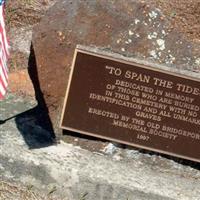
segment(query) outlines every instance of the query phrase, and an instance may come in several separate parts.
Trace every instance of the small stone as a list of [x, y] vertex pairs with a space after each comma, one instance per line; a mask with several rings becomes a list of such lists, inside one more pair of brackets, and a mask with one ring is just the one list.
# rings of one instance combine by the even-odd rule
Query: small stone
[[150, 33], [148, 36], [148, 39], [152, 39], [157, 38], [157, 34], [158, 35], [156, 32], [152, 32], [154, 33]]
[[152, 11], [149, 13], [149, 17], [153, 19], [157, 18], [158, 13], [154, 12], [156, 11]]
[[166, 35], [166, 34], [165, 30], [162, 30], [162, 34], [165, 35]]
[[133, 33], [130, 29], [129, 32], [130, 37], [131, 36], [134, 35], [134, 31]]
[[135, 24], [137, 25], [140, 21], [141, 20], [135, 19]]
[[130, 39], [127, 40], [129, 41], [127, 42], [132, 43], [132, 40]]
[[151, 50], [153, 51], [150, 51], [150, 55], [155, 59], [159, 58], [158, 57], [157, 54], [155, 50]]
[[119, 155], [114, 155], [113, 158], [114, 160], [119, 161], [123, 158]]
[[137, 32], [136, 37], [137, 38], [141, 37], [140, 36]]
[[198, 58], [195, 60], [195, 64], [200, 66], [200, 58]]
[[125, 52], [125, 48], [121, 48], [121, 51], [124, 52]]
[[118, 39], [117, 42], [118, 45], [121, 41], [121, 39]]
[[163, 15], [162, 17], [161, 15], [160, 20], [163, 21], [164, 19]]
[[110, 155], [115, 153], [117, 149], [117, 148], [113, 143], [109, 143], [103, 150], [104, 153], [109, 154], [110, 154]]
[[165, 41], [163, 39], [159, 39], [158, 38], [157, 43], [160, 48], [160, 50], [164, 50], [165, 48]]
[[58, 31], [58, 35], [61, 37], [63, 34], [61, 31]]

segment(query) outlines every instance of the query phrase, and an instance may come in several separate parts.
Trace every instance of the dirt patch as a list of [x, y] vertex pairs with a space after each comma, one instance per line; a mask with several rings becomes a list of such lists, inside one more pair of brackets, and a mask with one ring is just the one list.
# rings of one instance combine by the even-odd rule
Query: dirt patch
[[6, 20], [8, 29], [12, 28], [13, 27], [18, 27], [30, 25], [34, 25], [34, 24], [38, 23], [48, 7], [54, 0], [16, 0], [14, 1], [8, 1], [8, 3], [6, 5]]
[[35, 91], [34, 91], [32, 83], [29, 77], [29, 75], [26, 69], [22, 70], [21, 70], [14, 72], [10, 73], [9, 76], [9, 90], [13, 93], [19, 94], [21, 96], [27, 96], [34, 97], [35, 95]]
[[[200, 41], [200, 0], [173, 0], [169, 1], [163, 0], [150, 0], [142, 2], [146, 2], [145, 3], [158, 8], [162, 11], [165, 16], [170, 20], [172, 24], [172, 28], [176, 28], [186, 35], [187, 38], [191, 40]], [[55, 2], [55, 0], [16, 0], [14, 1], [8, 1], [7, 6], [6, 20], [9, 28], [14, 27], [19, 27], [29, 25], [33, 25], [39, 22], [41, 18], [44, 14], [49, 5]]]
[[9, 183], [4, 181], [0, 181], [0, 200], [57, 200], [50, 197], [50, 196], [53, 191], [53, 189], [48, 193], [50, 194], [46, 196], [42, 196], [37, 193], [33, 191], [32, 190], [32, 186], [31, 185], [26, 187], [19, 186], [12, 184]]
[[15, 51], [11, 52], [10, 58], [8, 62], [10, 71], [11, 72], [17, 71], [19, 68], [22, 69], [26, 69], [28, 64], [28, 57], [22, 53], [20, 52]]
[[174, 27], [175, 28], [179, 30], [183, 33], [190, 39], [200, 42], [200, 0], [173, 0], [169, 1], [163, 0], [149, 0], [149, 3], [160, 9], [163, 13], [171, 22]]

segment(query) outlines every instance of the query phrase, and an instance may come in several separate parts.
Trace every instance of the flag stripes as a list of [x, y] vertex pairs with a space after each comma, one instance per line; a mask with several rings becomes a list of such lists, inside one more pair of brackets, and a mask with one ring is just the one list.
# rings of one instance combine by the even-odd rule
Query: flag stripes
[[7, 61], [9, 54], [9, 47], [6, 35], [5, 27], [4, 16], [4, 1], [0, 0], [0, 100], [2, 100], [6, 93], [7, 88], [8, 84], [8, 74]]

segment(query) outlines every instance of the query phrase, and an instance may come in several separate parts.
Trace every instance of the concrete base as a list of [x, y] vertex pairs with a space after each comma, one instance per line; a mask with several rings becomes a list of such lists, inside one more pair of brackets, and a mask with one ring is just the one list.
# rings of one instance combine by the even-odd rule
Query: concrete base
[[113, 152], [113, 146], [109, 144], [102, 154], [83, 149], [77, 146], [67, 143], [62, 142], [58, 145], [51, 145], [50, 137], [47, 132], [38, 125], [31, 109], [35, 107], [35, 103], [9, 94], [8, 97], [4, 102], [0, 102], [0, 121], [24, 111], [29, 111], [21, 115], [4, 123], [1, 121], [0, 130], [0, 179], [16, 182], [25, 185], [32, 185], [37, 189], [44, 193], [49, 193], [54, 187], [55, 191], [52, 195], [58, 199], [75, 200], [83, 199], [92, 200], [167, 200], [171, 199], [182, 200], [196, 200], [200, 199], [200, 164], [187, 162], [181, 160], [176, 160], [168, 159], [156, 154], [149, 154], [149, 152], [142, 153], [138, 150], [134, 149], [123, 149], [115, 147]]

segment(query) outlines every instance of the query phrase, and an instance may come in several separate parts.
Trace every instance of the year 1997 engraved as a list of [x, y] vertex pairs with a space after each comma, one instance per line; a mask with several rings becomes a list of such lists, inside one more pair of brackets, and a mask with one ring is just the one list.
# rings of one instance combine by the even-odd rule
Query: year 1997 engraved
[[137, 139], [139, 140], [148, 141], [149, 140], [149, 136], [148, 136], [141, 134], [137, 134]]

